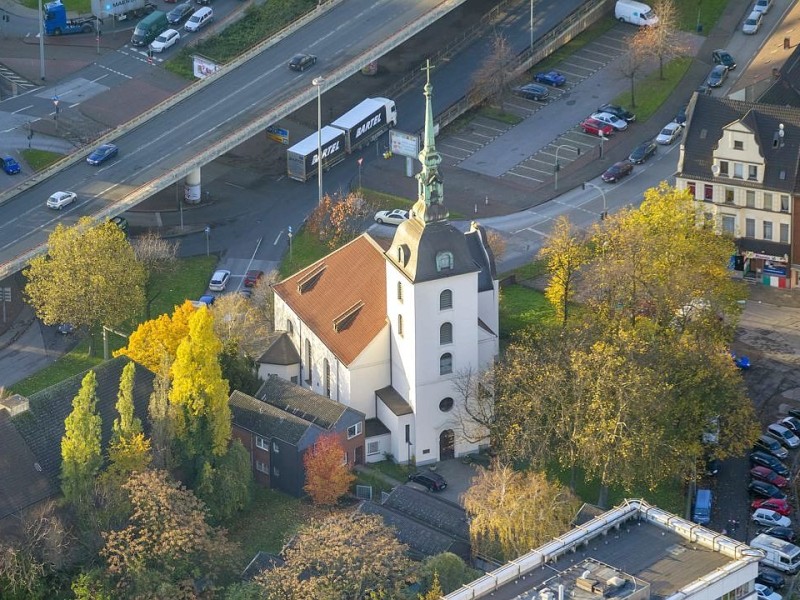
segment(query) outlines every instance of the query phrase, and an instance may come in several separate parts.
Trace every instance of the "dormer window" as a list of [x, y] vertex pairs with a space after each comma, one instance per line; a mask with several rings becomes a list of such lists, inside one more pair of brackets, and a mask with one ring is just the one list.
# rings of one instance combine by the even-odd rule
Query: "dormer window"
[[743, 150], [744, 148], [744, 146], [743, 141], [737, 141], [739, 140], [735, 141], [734, 140], [733, 146], [734, 150]]
[[436, 258], [436, 267], [439, 272], [453, 269], [453, 253], [445, 251], [437, 253]]

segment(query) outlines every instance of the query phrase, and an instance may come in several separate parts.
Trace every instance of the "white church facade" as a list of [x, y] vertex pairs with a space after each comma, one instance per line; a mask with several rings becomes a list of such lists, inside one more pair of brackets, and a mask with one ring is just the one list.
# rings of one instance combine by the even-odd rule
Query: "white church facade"
[[390, 456], [398, 463], [426, 464], [476, 451], [489, 442], [462, 435], [455, 416], [463, 413], [463, 394], [459, 393], [458, 378], [469, 372], [474, 374], [491, 367], [499, 352], [499, 287], [493, 257], [483, 229], [474, 222], [465, 234], [448, 222], [439, 167], [442, 159], [435, 148], [431, 100], [432, 85], [425, 85], [426, 114], [424, 146], [419, 155], [423, 170], [417, 175], [419, 194], [409, 219], [399, 226], [389, 246], [366, 233], [303, 270], [274, 285], [276, 334], [273, 351], [267, 350], [260, 360], [260, 375], [285, 377], [315, 392], [356, 409], [367, 415], [363, 461], [374, 462]]

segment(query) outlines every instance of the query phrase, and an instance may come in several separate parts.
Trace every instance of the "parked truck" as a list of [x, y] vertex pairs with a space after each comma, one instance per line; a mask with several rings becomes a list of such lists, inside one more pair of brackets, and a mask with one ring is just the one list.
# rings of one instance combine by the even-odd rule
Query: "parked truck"
[[368, 98], [331, 123], [331, 126], [340, 129], [345, 132], [345, 151], [350, 154], [361, 147], [370, 143], [375, 140], [386, 131], [397, 124], [397, 112], [395, 102], [385, 98]]
[[120, 21], [130, 18], [136, 18], [154, 11], [156, 6], [147, 0], [91, 0], [91, 14], [77, 17], [70, 19], [67, 15], [67, 10], [60, 0], [55, 0], [44, 5], [43, 10], [43, 25], [45, 34], [53, 36], [81, 33], [90, 33], [98, 30], [98, 26], [103, 23], [104, 19], [113, 19]]
[[[318, 133], [315, 132], [291, 147], [287, 151], [287, 170], [290, 178], [304, 182], [316, 174], [318, 167]], [[325, 126], [321, 132], [322, 166], [325, 171], [345, 158], [345, 132], [340, 129], [330, 126]]]

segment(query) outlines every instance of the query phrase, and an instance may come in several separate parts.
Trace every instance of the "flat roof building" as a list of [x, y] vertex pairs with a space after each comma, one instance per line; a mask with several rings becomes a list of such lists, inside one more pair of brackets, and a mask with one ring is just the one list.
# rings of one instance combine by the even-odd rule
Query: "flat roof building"
[[754, 582], [763, 553], [735, 540], [650, 505], [642, 500], [628, 500], [617, 507], [579, 524], [569, 532], [479, 578], [446, 596], [446, 600], [475, 600], [485, 598], [497, 600], [750, 600], [756, 597]]

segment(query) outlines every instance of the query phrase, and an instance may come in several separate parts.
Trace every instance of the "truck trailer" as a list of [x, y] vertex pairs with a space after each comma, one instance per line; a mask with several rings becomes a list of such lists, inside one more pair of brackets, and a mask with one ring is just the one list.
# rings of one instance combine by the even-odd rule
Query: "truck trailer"
[[99, 31], [98, 24], [102, 24], [104, 19], [113, 19], [120, 21], [130, 18], [138, 18], [155, 10], [156, 6], [148, 0], [91, 0], [91, 14], [77, 17], [72, 19], [68, 18], [66, 8], [60, 0], [55, 0], [44, 5], [42, 12], [44, 34], [54, 36]]
[[[316, 131], [287, 150], [287, 171], [289, 177], [298, 181], [306, 181], [317, 173], [318, 163], [318, 134]], [[321, 130], [322, 166], [326, 171], [345, 158], [345, 132], [340, 129], [330, 126], [326, 126]]]
[[329, 124], [345, 132], [345, 149], [347, 153], [351, 153], [361, 147], [370, 143], [375, 140], [386, 131], [397, 124], [397, 112], [395, 102], [385, 98], [368, 98]]

